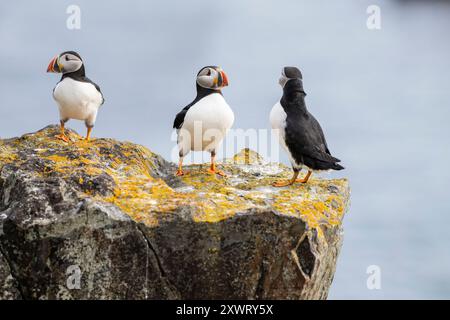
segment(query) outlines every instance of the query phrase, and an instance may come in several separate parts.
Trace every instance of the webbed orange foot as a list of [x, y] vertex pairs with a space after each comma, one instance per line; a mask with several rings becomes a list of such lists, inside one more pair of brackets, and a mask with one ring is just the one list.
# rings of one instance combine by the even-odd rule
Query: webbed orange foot
[[177, 176], [184, 176], [188, 174], [188, 172], [186, 172], [180, 169], [179, 168], [175, 174]]
[[70, 141], [70, 140], [65, 134], [61, 134], [54, 137], [67, 143], [71, 142]]
[[295, 181], [303, 184], [307, 183], [312, 173], [311, 171], [308, 171], [307, 175], [302, 179], [298, 179]]
[[288, 186], [293, 184], [293, 181], [291, 180], [279, 180], [281, 181], [277, 181], [272, 184], [272, 186], [277, 187], [283, 187]]
[[224, 173], [226, 172], [221, 171], [221, 170], [209, 168], [207, 171], [209, 174], [214, 174], [212, 175], [216, 174], [220, 176], [224, 177], [228, 176]]

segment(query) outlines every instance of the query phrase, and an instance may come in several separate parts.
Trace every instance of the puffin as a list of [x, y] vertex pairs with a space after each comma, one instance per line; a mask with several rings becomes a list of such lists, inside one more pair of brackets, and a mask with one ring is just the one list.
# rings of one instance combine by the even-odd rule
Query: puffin
[[69, 139], [65, 134], [65, 124], [68, 120], [73, 119], [84, 121], [87, 129], [86, 141], [90, 140], [91, 133], [96, 121], [98, 110], [105, 100], [99, 86], [88, 78], [86, 77], [84, 63], [80, 55], [74, 51], [66, 51], [54, 57], [48, 65], [47, 72], [56, 73], [62, 73], [62, 77], [53, 90], [53, 96], [59, 108], [61, 133], [57, 138], [69, 143]]
[[182, 176], [186, 173], [182, 170], [183, 158], [191, 151], [208, 151], [211, 155], [211, 164], [207, 173], [226, 176], [223, 171], [217, 169], [215, 161], [217, 147], [219, 146], [228, 131], [232, 126], [234, 122], [234, 114], [232, 110], [225, 100], [221, 90], [228, 85], [228, 77], [221, 67], [215, 66], [206, 66], [199, 71], [196, 77], [196, 89], [197, 93], [195, 99], [177, 114], [174, 121], [173, 128], [177, 130], [177, 143], [179, 151], [179, 162], [176, 176]]
[[[307, 183], [313, 171], [341, 170], [345, 168], [339, 164], [340, 160], [332, 156], [330, 152], [322, 129], [319, 123], [316, 119], [307, 109], [305, 101], [306, 94], [303, 87], [303, 79], [301, 71], [296, 67], [283, 67], [279, 83], [283, 89], [283, 94], [281, 100], [275, 104], [270, 113], [270, 121], [272, 129], [276, 130], [280, 141], [280, 145], [284, 148], [288, 155], [293, 169], [293, 176], [290, 180], [274, 182], [273, 186], [278, 187], [290, 186], [296, 182], [303, 183]], [[304, 166], [308, 171], [304, 178], [298, 179], [299, 173]]]

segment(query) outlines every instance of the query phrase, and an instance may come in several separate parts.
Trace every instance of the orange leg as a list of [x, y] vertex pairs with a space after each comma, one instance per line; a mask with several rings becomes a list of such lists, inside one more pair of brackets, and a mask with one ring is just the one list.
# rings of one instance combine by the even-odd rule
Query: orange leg
[[297, 179], [296, 182], [305, 183], [307, 183], [312, 173], [313, 172], [308, 170], [308, 172], [306, 176], [302, 179]]
[[92, 127], [88, 127], [87, 130], [87, 134], [85, 140], [88, 141], [89, 141], [91, 137]]
[[282, 180], [274, 182], [273, 185], [275, 187], [280, 187], [289, 186], [295, 183], [299, 174], [299, 171], [294, 171], [293, 177], [289, 180]]
[[65, 125], [64, 121], [61, 121], [60, 124], [60, 131], [61, 131], [59, 135], [56, 136], [56, 138], [68, 143], [70, 140], [65, 134]]
[[183, 171], [182, 166], [183, 162], [183, 158], [181, 157], [180, 156], [179, 162], [178, 169], [175, 175], [178, 176], [182, 176], [187, 174], [187, 173]]
[[308, 171], [307, 175], [302, 179], [297, 179], [298, 175], [299, 175], [299, 171], [294, 171], [293, 177], [289, 180], [284, 180], [278, 181], [273, 184], [273, 186], [278, 187], [282, 187], [291, 185], [295, 183], [296, 182], [303, 183], [307, 183], [312, 173], [312, 171]]
[[215, 159], [215, 153], [211, 153], [211, 164], [209, 170], [208, 168], [208, 173], [212, 174], [216, 174], [222, 176], [226, 176], [226, 175], [223, 171], [219, 170], [216, 168]]

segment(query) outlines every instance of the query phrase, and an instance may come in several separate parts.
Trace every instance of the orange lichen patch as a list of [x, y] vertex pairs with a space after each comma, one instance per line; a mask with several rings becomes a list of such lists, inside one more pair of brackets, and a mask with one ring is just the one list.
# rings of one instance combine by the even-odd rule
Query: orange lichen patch
[[[79, 185], [80, 197], [92, 197], [96, 200], [113, 204], [133, 219], [151, 226], [157, 225], [161, 220], [172, 217], [172, 213], [186, 206], [194, 221], [214, 223], [254, 209], [261, 211], [274, 211], [281, 215], [296, 217], [304, 220], [310, 230], [316, 230], [319, 235], [323, 233], [322, 228], [339, 226], [349, 201], [349, 189], [347, 180], [325, 180], [314, 177], [306, 184], [297, 184], [283, 188], [275, 188], [270, 185], [276, 180], [289, 178], [293, 175], [291, 169], [279, 164], [269, 163], [253, 150], [245, 149], [230, 159], [218, 164], [218, 168], [224, 171], [229, 177], [222, 177], [207, 173], [209, 164], [187, 166], [185, 170], [191, 172], [178, 180], [177, 188], [172, 188], [161, 179], [155, 178], [157, 170], [161, 168], [162, 159], [144, 147], [126, 142], [120, 142], [110, 139], [94, 139], [86, 142], [75, 132], [66, 130], [71, 142], [66, 143], [54, 138], [59, 132], [58, 127], [50, 127], [35, 133], [11, 140], [0, 141], [0, 168], [5, 164], [13, 161], [19, 165], [35, 157], [46, 161], [37, 174], [43, 178], [52, 173], [68, 179]], [[95, 178], [105, 174], [109, 176], [110, 185], [107, 193], [93, 193], [90, 185]], [[26, 153], [26, 157], [19, 156]]]
[[4, 143], [1, 139], [0, 142], [0, 166], [2, 163], [4, 164], [13, 162], [17, 160], [18, 158], [17, 154], [13, 151], [13, 149], [6, 145]]
[[51, 160], [54, 164], [49, 168], [47, 168], [46, 173], [52, 172], [56, 172], [61, 174], [70, 175], [76, 171], [80, 171], [89, 176], [96, 176], [104, 172], [98, 162], [87, 159], [81, 156], [80, 158], [70, 159], [67, 157], [59, 155], [53, 155], [49, 156], [42, 156], [43, 159]]
[[[316, 229], [321, 237], [323, 234], [321, 226], [331, 227], [340, 225], [346, 208], [349, 195], [348, 181], [344, 179], [336, 180], [327, 180], [311, 179], [309, 183], [305, 185], [295, 185], [281, 192], [278, 196], [274, 198], [273, 207], [281, 214], [299, 217], [306, 222], [307, 226], [311, 229]], [[337, 192], [328, 190], [331, 185]]]
[[208, 192], [201, 195], [201, 197], [195, 196], [197, 204], [198, 210], [193, 216], [194, 221], [203, 222], [215, 223], [234, 216], [239, 213], [245, 212], [251, 209], [253, 206], [251, 202], [245, 200], [235, 196], [229, 196], [213, 192]]
[[193, 217], [194, 221], [201, 222], [217, 222], [233, 216], [237, 213], [246, 211], [252, 208], [252, 204], [244, 198], [237, 195], [236, 190], [230, 183], [228, 178], [207, 173], [208, 164], [203, 165], [193, 165], [188, 168], [189, 174], [182, 177], [182, 181], [188, 186], [193, 187], [192, 191], [180, 194], [187, 200], [189, 200], [189, 204], [196, 207]]
[[197, 189], [202, 189], [206, 191], [224, 191], [223, 188], [227, 186], [227, 178], [216, 175], [211, 174], [207, 172], [209, 165], [205, 164], [206, 165], [193, 165], [189, 166], [187, 170], [189, 173], [181, 177], [181, 178], [184, 183]]
[[157, 226], [160, 218], [164, 218], [162, 215], [173, 212], [179, 207], [184, 204], [185, 196], [176, 195], [172, 189], [163, 182], [158, 180], [149, 180], [147, 176], [127, 181], [116, 181], [119, 185], [115, 189], [113, 195], [108, 197], [98, 197], [99, 200], [114, 204], [136, 221], [144, 222], [148, 225]]

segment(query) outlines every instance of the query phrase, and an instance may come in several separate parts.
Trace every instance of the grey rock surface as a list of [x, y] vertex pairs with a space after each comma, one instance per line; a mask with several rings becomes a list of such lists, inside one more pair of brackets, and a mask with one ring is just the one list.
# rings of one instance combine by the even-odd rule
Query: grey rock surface
[[342, 238], [341, 222], [350, 199], [347, 180], [331, 180], [313, 179], [310, 185], [276, 189], [269, 185], [276, 178], [289, 176], [289, 169], [281, 165], [265, 163], [257, 154], [247, 150], [222, 165], [230, 177], [223, 179], [204, 174], [202, 166], [192, 166], [190, 176], [175, 179], [173, 165], [142, 147], [109, 139], [97, 139], [89, 144], [80, 140], [76, 133], [70, 132], [73, 143], [66, 144], [53, 138], [58, 132], [56, 127], [49, 127], [35, 133], [0, 142], [0, 299], [325, 299], [332, 281]]

